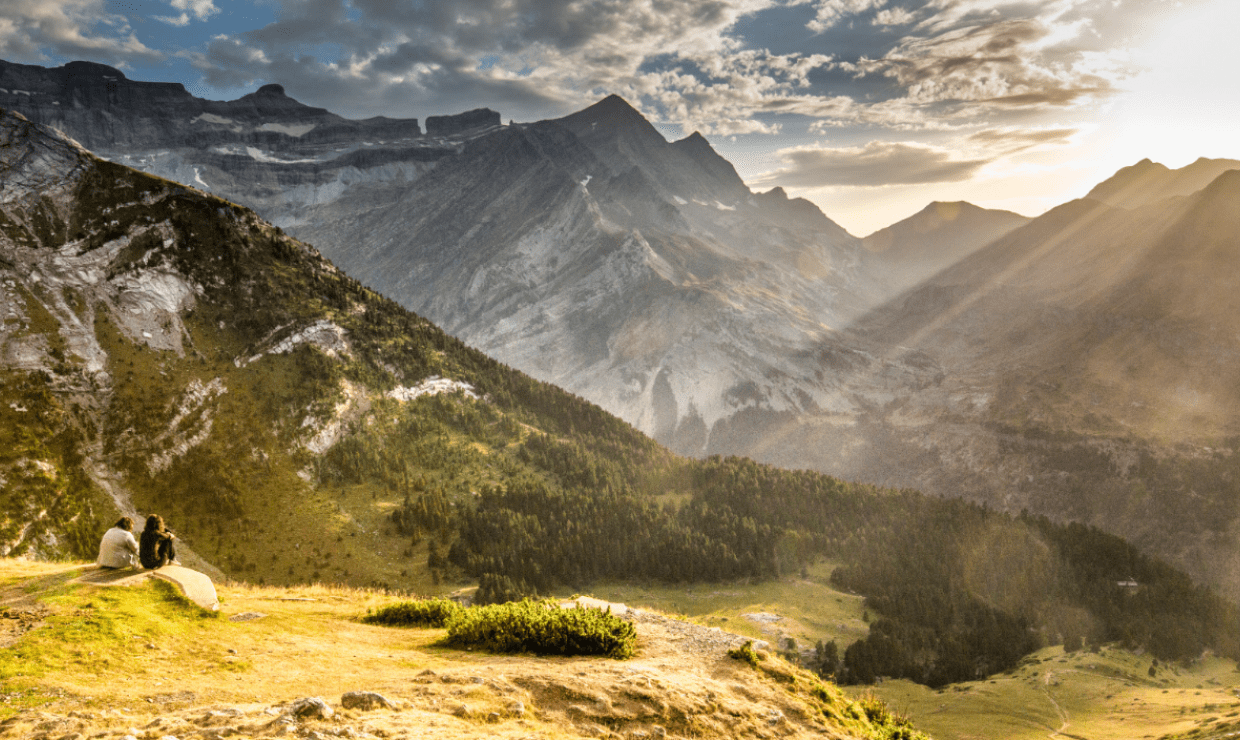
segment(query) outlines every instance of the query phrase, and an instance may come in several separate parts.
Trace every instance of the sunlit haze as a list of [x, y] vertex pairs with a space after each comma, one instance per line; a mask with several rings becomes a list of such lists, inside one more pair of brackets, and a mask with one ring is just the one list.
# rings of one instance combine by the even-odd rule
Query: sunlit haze
[[1084, 193], [1119, 168], [1147, 158], [1178, 168], [1200, 157], [1240, 157], [1233, 119], [1240, 106], [1230, 35], [1240, 24], [1240, 6], [1231, 0], [693, 0], [675, 3], [601, 3], [558, 0], [393, 3], [381, 0], [47, 0], [9, 0], [0, 11], [0, 59], [55, 66], [76, 58], [116, 65], [134, 79], [178, 81], [199, 97], [232, 99], [274, 81], [300, 101], [352, 117], [444, 115], [484, 106], [499, 111], [504, 120], [529, 121], [565, 115], [614, 92], [626, 98], [672, 139], [700, 131], [754, 189], [780, 188], [815, 201], [827, 215], [859, 237], [914, 213], [933, 200], [961, 200], [1032, 215]]

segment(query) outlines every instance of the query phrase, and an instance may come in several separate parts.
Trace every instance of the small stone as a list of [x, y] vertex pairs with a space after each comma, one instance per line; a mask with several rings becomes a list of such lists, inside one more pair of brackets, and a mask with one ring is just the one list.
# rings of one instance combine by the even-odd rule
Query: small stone
[[501, 715], [497, 712], [490, 712], [487, 717], [487, 721], [490, 723], [497, 723], [501, 720]]
[[525, 713], [525, 705], [519, 701], [515, 701], [509, 705], [508, 710], [510, 714], [517, 717], [522, 717]]
[[237, 650], [233, 648], [229, 648], [227, 652], [234, 655], [238, 653], [238, 651]]
[[288, 712], [299, 718], [306, 719], [330, 719], [334, 714], [334, 710], [320, 697], [306, 697], [293, 702], [289, 707]]
[[395, 709], [395, 705], [383, 695], [375, 692], [359, 691], [346, 693], [342, 696], [341, 705], [347, 709], [356, 709], [369, 710], [381, 707], [389, 709]]
[[455, 716], [463, 718], [469, 716], [470, 712], [469, 708], [465, 705], [461, 704], [454, 708], [452, 714]]
[[652, 735], [656, 738], [662, 738], [666, 737], [666, 730], [663, 726], [656, 725], [651, 728]]
[[157, 646], [153, 643], [148, 643], [144, 646], [148, 649], [157, 649]]

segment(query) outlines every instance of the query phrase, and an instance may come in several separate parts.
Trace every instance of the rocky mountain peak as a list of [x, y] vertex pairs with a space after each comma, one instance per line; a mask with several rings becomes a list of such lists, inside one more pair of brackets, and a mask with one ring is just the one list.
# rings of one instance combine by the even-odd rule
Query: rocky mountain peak
[[429, 116], [426, 120], [426, 126], [427, 134], [431, 136], [448, 136], [474, 130], [501, 126], [501, 118], [498, 112], [488, 108], [479, 108], [455, 115]]
[[619, 140], [645, 147], [666, 146], [666, 140], [643, 115], [619, 95], [612, 94], [583, 110], [561, 119], [560, 123], [567, 126], [575, 134], [588, 143]]
[[255, 95], [260, 96], [287, 97], [283, 85], [272, 83], [261, 86], [255, 93]]
[[77, 144], [57, 132], [34, 123], [18, 113], [0, 109], [0, 203], [9, 203], [33, 196], [50, 195], [77, 180], [90, 155]]
[[70, 61], [63, 66], [63, 70], [69, 75], [78, 79], [91, 78], [110, 78], [114, 80], [127, 80], [126, 76], [118, 69], [104, 64], [86, 61]]

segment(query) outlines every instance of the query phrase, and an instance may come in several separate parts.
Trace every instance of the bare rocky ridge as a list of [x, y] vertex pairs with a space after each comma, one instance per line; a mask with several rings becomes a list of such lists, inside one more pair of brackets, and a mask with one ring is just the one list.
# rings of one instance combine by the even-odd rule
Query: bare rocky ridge
[[[329, 114], [292, 102], [272, 85], [232, 103], [190, 102], [176, 85], [149, 88], [167, 99], [159, 120], [143, 118], [129, 99], [149, 89], [95, 65], [68, 65], [58, 71], [7, 64], [0, 73], [0, 101], [22, 104], [37, 120], [95, 137], [105, 157], [208, 190], [259, 210], [266, 218], [315, 244], [346, 271], [507, 363], [584, 396], [685, 453], [706, 454], [714, 426], [754, 407], [795, 414], [836, 405], [831, 378], [824, 378], [807, 350], [881, 297], [862, 245], [806, 201], [788, 199], [781, 190], [753, 194], [699, 134], [670, 144], [626, 102], [614, 96], [566, 119], [502, 128], [495, 113], [483, 110], [428, 120], [428, 136], [396, 138], [358, 128], [332, 140], [342, 153], [311, 142]], [[129, 137], [111, 137], [99, 118], [138, 121]], [[43, 97], [12, 95], [10, 78]], [[62, 110], [74, 99], [88, 112], [68, 117]], [[230, 141], [193, 139], [208, 130]]]

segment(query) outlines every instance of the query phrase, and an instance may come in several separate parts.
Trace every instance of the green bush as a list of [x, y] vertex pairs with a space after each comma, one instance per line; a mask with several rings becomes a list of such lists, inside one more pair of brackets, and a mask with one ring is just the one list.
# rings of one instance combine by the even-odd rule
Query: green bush
[[741, 647], [727, 650], [727, 655], [733, 659], [742, 661], [756, 668], [758, 665], [760, 658], [753, 646], [753, 641], [746, 641]]
[[445, 626], [452, 617], [463, 611], [464, 607], [453, 601], [441, 598], [398, 602], [366, 614], [361, 620], [366, 623], [390, 626], [415, 626], [441, 628]]
[[560, 655], [605, 655], [619, 660], [633, 656], [636, 640], [636, 630], [632, 624], [599, 608], [560, 608], [554, 601], [525, 601], [474, 607], [462, 610], [448, 621], [447, 644], [459, 647], [477, 647], [496, 652], [510, 653], [525, 652]]

